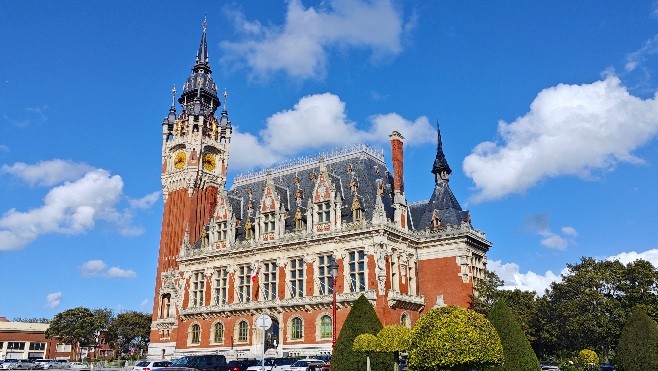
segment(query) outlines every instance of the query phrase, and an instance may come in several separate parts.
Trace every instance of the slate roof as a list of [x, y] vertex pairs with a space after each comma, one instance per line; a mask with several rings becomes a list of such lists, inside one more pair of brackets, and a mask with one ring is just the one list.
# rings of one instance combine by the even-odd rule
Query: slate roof
[[[350, 188], [351, 179], [355, 178], [358, 185], [357, 190], [357, 196], [363, 212], [363, 217], [367, 220], [372, 218], [376, 200], [378, 185], [382, 182], [384, 190], [382, 200], [387, 217], [393, 220], [392, 195], [392, 187], [393, 179], [383, 159], [383, 154], [379, 154], [369, 147], [363, 145], [340, 151], [337, 155], [323, 158], [331, 182], [342, 199], [342, 208], [341, 213], [343, 222], [352, 222], [352, 212], [351, 208], [354, 197]], [[289, 213], [286, 222], [286, 231], [294, 230], [294, 215], [300, 206], [304, 217], [310, 200], [312, 196], [316, 181], [311, 180], [314, 173], [317, 178], [320, 174], [320, 158], [294, 166], [286, 166], [279, 170], [275, 169], [270, 171], [278, 194], [284, 208]], [[248, 217], [247, 208], [250, 189], [253, 208], [257, 210], [262, 198], [267, 177], [262, 173], [238, 177], [229, 191], [229, 200], [235, 217], [244, 221]], [[295, 196], [298, 188], [302, 192], [302, 198], [301, 205], [297, 205]], [[254, 211], [250, 217], [254, 217], [257, 213]]]

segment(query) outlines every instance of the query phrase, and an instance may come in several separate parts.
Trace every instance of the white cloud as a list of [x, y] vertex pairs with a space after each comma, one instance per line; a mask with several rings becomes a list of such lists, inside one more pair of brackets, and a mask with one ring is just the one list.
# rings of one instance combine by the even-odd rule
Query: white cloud
[[326, 74], [327, 48], [358, 49], [368, 49], [376, 59], [396, 55], [402, 51], [401, 38], [412, 27], [413, 22], [403, 26], [402, 16], [399, 11], [389, 0], [366, 1], [360, 0], [336, 0], [324, 2], [317, 8], [311, 7], [305, 8], [299, 0], [289, 0], [284, 24], [280, 26], [265, 26], [256, 21], [248, 21], [239, 11], [227, 10], [227, 17], [234, 20], [236, 30], [244, 34], [244, 39], [236, 42], [222, 42], [223, 57], [226, 62], [248, 66], [254, 76], [265, 77], [277, 71], [282, 71], [295, 78], [321, 78]]
[[524, 224], [525, 229], [538, 235], [542, 238], [540, 242], [543, 246], [551, 249], [564, 250], [571, 244], [575, 243], [574, 239], [578, 234], [575, 228], [570, 226], [565, 226], [560, 229], [563, 235], [553, 232], [550, 228], [550, 217], [546, 214], [536, 214], [538, 215], [533, 215], [525, 219]]
[[474, 201], [481, 201], [499, 199], [511, 193], [521, 193], [547, 178], [570, 175], [588, 178], [593, 170], [610, 170], [619, 162], [638, 163], [643, 162], [630, 153], [652, 139], [658, 131], [658, 97], [643, 100], [630, 94], [617, 77], [609, 74], [604, 80], [582, 85], [561, 84], [541, 91], [532, 103], [528, 113], [509, 124], [501, 121], [497, 130], [504, 143], [483, 142], [477, 145], [463, 163], [464, 172], [474, 181], [477, 192], [473, 197]]
[[6, 145], [4, 145], [0, 144], [0, 152], [10, 152], [10, 148]]
[[[642, 47], [638, 50], [632, 53], [628, 54], [626, 58], [625, 69], [628, 72], [632, 72], [640, 66], [645, 62], [648, 56], [653, 55], [658, 53], [658, 35], [655, 35], [654, 37], [646, 41]], [[658, 10], [654, 11], [658, 13]]]
[[129, 199], [129, 203], [132, 208], [141, 209], [147, 209], [151, 207], [162, 195], [162, 191], [156, 191], [137, 199]]
[[109, 278], [132, 278], [136, 277], [136, 273], [132, 270], [119, 268], [120, 267], [112, 267], [107, 270], [107, 264], [101, 260], [90, 260], [80, 265], [80, 272], [83, 277], [90, 278], [98, 277]]
[[504, 282], [503, 289], [518, 289], [526, 291], [535, 291], [540, 296], [544, 294], [545, 290], [549, 288], [551, 283], [556, 282], [561, 282], [561, 275], [568, 273], [565, 267], [558, 276], [551, 271], [547, 271], [543, 275], [530, 271], [524, 273], [520, 273], [518, 264], [514, 263], [506, 263], [504, 264], [500, 261], [488, 261], [487, 268], [497, 274]]
[[63, 292], [54, 292], [56, 293], [51, 293], [46, 296], [46, 304], [47, 308], [55, 308], [59, 306], [61, 301], [62, 293]]
[[14, 163], [13, 165], [4, 165], [0, 168], [0, 172], [10, 174], [18, 178], [32, 186], [52, 186], [63, 182], [77, 179], [87, 172], [93, 170], [92, 167], [83, 163], [76, 163], [69, 161], [58, 159], [52, 159], [54, 160], [42, 161], [32, 165], [21, 162]]
[[[123, 182], [120, 176], [111, 174], [103, 169], [93, 169], [86, 165], [57, 160], [39, 162], [33, 165], [19, 163], [3, 167], [1, 171], [9, 173], [31, 184], [48, 185], [65, 182], [48, 190], [41, 206], [25, 211], [11, 209], [0, 216], [0, 251], [18, 249], [30, 243], [43, 234], [61, 234], [74, 235], [83, 233], [95, 227], [98, 221], [105, 221], [117, 229], [121, 234], [130, 236], [142, 233], [143, 229], [132, 225], [132, 209], [119, 210], [118, 205], [125, 198], [123, 192]], [[131, 202], [132, 208], [143, 208], [151, 206], [156, 196], [150, 194], [142, 198]]]
[[84, 277], [95, 277], [100, 275], [106, 269], [107, 265], [101, 260], [91, 260], [82, 264], [80, 268], [81, 275]]
[[413, 121], [408, 120], [395, 113], [374, 115], [369, 118], [370, 123], [368, 131], [359, 129], [356, 124], [347, 117], [345, 103], [336, 95], [329, 93], [304, 96], [290, 109], [275, 113], [266, 120], [266, 126], [260, 133], [260, 139], [248, 133], [241, 133], [235, 126], [231, 146], [231, 168], [248, 169], [257, 166], [267, 166], [305, 150], [321, 148], [342, 147], [347, 145], [365, 142], [374, 143], [387, 143], [392, 130], [398, 130], [405, 138], [406, 146], [436, 142], [436, 132], [425, 115]]
[[658, 249], [653, 249], [642, 252], [637, 252], [633, 251], [629, 252], [623, 252], [617, 255], [611, 256], [605, 260], [613, 261], [617, 260], [624, 264], [627, 264], [634, 261], [641, 259], [648, 261], [655, 267], [658, 267]]

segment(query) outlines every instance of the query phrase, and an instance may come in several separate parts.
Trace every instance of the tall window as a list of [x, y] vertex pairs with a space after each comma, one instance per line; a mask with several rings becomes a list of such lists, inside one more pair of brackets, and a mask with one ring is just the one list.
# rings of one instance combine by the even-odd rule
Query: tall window
[[25, 342], [8, 342], [7, 347], [8, 350], [24, 350], [25, 348]]
[[247, 322], [243, 320], [239, 322], [238, 327], [238, 342], [240, 342], [244, 343], [248, 341], [248, 336], [249, 326]]
[[327, 202], [318, 203], [317, 206], [317, 219], [318, 223], [322, 223], [329, 222], [330, 220], [330, 205], [329, 201], [325, 201]]
[[289, 281], [290, 291], [291, 297], [304, 297], [304, 278], [303, 269], [304, 263], [302, 258], [296, 258], [289, 261]]
[[214, 332], [214, 336], [213, 339], [214, 343], [223, 343], [224, 333], [224, 327], [222, 323], [220, 322], [216, 322], [218, 323], [215, 323], [213, 328]]
[[364, 250], [359, 250], [355, 251], [351, 251], [348, 255], [349, 274], [350, 280], [350, 292], [360, 292], [366, 290], [365, 281], [365, 254]]
[[275, 213], [271, 212], [273, 213], [270, 213], [264, 214], [264, 231], [265, 233], [274, 232], [275, 228]]
[[263, 278], [264, 300], [273, 300], [277, 298], [277, 265], [275, 261], [264, 262]]
[[228, 231], [227, 225], [227, 221], [223, 221], [218, 223], [218, 240], [221, 241], [226, 241], [227, 237], [227, 229]]
[[329, 266], [332, 260], [332, 255], [328, 254], [326, 255], [320, 255], [318, 258], [318, 278], [320, 295], [326, 295], [333, 294], [333, 284]]
[[410, 328], [411, 328], [409, 315], [406, 313], [402, 313], [401, 318], [400, 324], [405, 327]]
[[199, 307], [204, 305], [205, 276], [203, 271], [197, 271], [192, 274], [192, 290], [191, 307]]
[[303, 323], [302, 319], [298, 317], [294, 317], [291, 322], [291, 339], [293, 340], [297, 340], [302, 339], [303, 333]]
[[246, 303], [251, 301], [251, 265], [241, 265], [238, 269], [238, 293], [238, 301], [242, 303]]
[[214, 305], [223, 305], [227, 304], [228, 282], [228, 272], [226, 267], [220, 267], [215, 270], [214, 293]]
[[191, 333], [190, 343], [193, 344], [199, 344], [200, 342], [200, 325], [196, 324], [193, 324], [191, 327], [190, 331]]
[[332, 338], [332, 319], [329, 315], [325, 315], [321, 317], [320, 330], [320, 337], [323, 338]]
[[171, 294], [164, 294], [161, 299], [161, 310], [160, 317], [162, 318], [166, 318], [170, 317]]

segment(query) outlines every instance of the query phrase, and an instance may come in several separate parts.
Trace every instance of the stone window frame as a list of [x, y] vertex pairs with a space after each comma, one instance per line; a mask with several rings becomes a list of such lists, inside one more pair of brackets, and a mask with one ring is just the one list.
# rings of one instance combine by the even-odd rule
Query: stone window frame
[[[329, 266], [331, 262], [331, 258], [333, 257], [333, 253], [329, 252], [325, 252], [318, 255], [314, 265], [315, 271], [316, 292], [313, 294], [317, 296], [332, 295], [333, 293], [333, 279], [331, 275]], [[321, 264], [321, 261], [324, 261], [324, 264]], [[338, 280], [338, 276], [336, 279]]]
[[[218, 321], [213, 322], [211, 327], [210, 342], [212, 344], [224, 344], [226, 326], [224, 324], [221, 320], [216, 320]], [[221, 327], [221, 338], [218, 342], [217, 335], [217, 328], [219, 324]]]
[[[364, 292], [368, 290], [368, 278], [367, 261], [368, 255], [366, 252], [365, 248], [352, 249], [354, 250], [347, 251], [344, 261], [345, 278], [347, 281], [348, 292]], [[353, 273], [357, 277], [363, 277], [363, 288], [359, 290], [358, 284], [361, 282], [357, 282], [357, 288], [353, 287], [352, 282], [352, 277]], [[355, 254], [355, 260], [351, 261], [351, 254]], [[355, 263], [355, 269], [353, 272], [351, 264]], [[363, 269], [359, 269], [360, 263], [363, 265]], [[361, 254], [363, 255], [361, 260]], [[361, 281], [360, 279], [355, 281]]]
[[[333, 320], [332, 315], [328, 312], [321, 312], [316, 318], [316, 323], [315, 329], [316, 341], [329, 340], [333, 339]], [[328, 335], [323, 337], [323, 318], [329, 318], [329, 322]]]
[[267, 260], [262, 263], [263, 268], [262, 271], [262, 280], [263, 290], [262, 294], [263, 300], [276, 300], [278, 297], [278, 270], [279, 266], [276, 260], [275, 259], [271, 260]]
[[224, 266], [214, 267], [214, 272], [212, 292], [213, 296], [212, 301], [214, 305], [228, 305], [229, 279], [229, 271], [228, 267]]
[[[288, 342], [304, 342], [304, 321], [302, 317], [298, 315], [293, 315], [288, 319], [287, 324], [287, 336]], [[296, 332], [295, 323], [297, 319], [302, 327], [299, 330], [299, 337], [295, 339], [294, 335], [296, 335], [295, 330]]]
[[[191, 346], [200, 345], [201, 341], [202, 330], [201, 326], [198, 322], [194, 321], [196, 322], [191, 323], [188, 330], [188, 339], [187, 343]], [[199, 331], [195, 331], [196, 328]]]
[[192, 308], [205, 306], [205, 282], [206, 278], [204, 270], [197, 270], [192, 272], [192, 276], [190, 278], [190, 300], [188, 304], [188, 307]]
[[236, 292], [235, 303], [248, 303], [252, 301], [251, 295], [253, 291], [252, 286], [252, 281], [251, 277], [252, 271], [252, 266], [247, 263], [239, 265], [235, 273], [236, 274], [235, 281]]
[[[286, 285], [288, 288], [286, 295], [287, 298], [302, 298], [306, 296], [305, 288], [306, 270], [306, 264], [304, 258], [299, 256], [294, 257], [289, 257], [287, 262], [286, 271]], [[301, 272], [301, 276], [298, 274], [295, 274], [295, 278], [293, 278], [293, 265], [295, 265], [294, 271], [297, 273]], [[295, 281], [295, 288], [293, 293], [293, 281]], [[301, 289], [298, 287], [301, 282]], [[298, 263], [301, 266], [297, 266]]]
[[[248, 321], [244, 319], [240, 319], [240, 320], [236, 322], [234, 330], [235, 334], [234, 338], [235, 338], [237, 344], [245, 344], [249, 343], [249, 334], [250, 326]], [[244, 334], [244, 339], [240, 336]], [[242, 332], [243, 328], [244, 329], [244, 333]], [[244, 324], [244, 328], [242, 326]]]

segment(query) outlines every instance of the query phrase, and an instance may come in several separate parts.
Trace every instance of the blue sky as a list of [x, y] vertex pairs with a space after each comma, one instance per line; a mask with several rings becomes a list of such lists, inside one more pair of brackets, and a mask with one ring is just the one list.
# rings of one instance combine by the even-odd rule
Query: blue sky
[[120, 1], [96, 2], [0, 1], [0, 195], [0, 317], [49, 317], [75, 306], [108, 307], [117, 310], [151, 310], [162, 213], [160, 175], [161, 123], [170, 106], [172, 86], [180, 87], [190, 73], [199, 43], [204, 15], [207, 19], [210, 62], [218, 89], [228, 91], [228, 112], [235, 128], [228, 177], [277, 162], [361, 142], [382, 148], [390, 161], [388, 135], [394, 129], [405, 135], [405, 182], [408, 201], [428, 199], [433, 188], [432, 164], [436, 149], [434, 125], [440, 122], [445, 154], [453, 170], [450, 185], [464, 208], [471, 211], [473, 223], [494, 244], [489, 253], [489, 267], [505, 279], [507, 286], [543, 291], [567, 266], [585, 256], [626, 261], [642, 257], [658, 265], [658, 196], [656, 192], [658, 155], [658, 2], [638, 1], [463, 2], [459, 1], [296, 1], [284, 2]]

